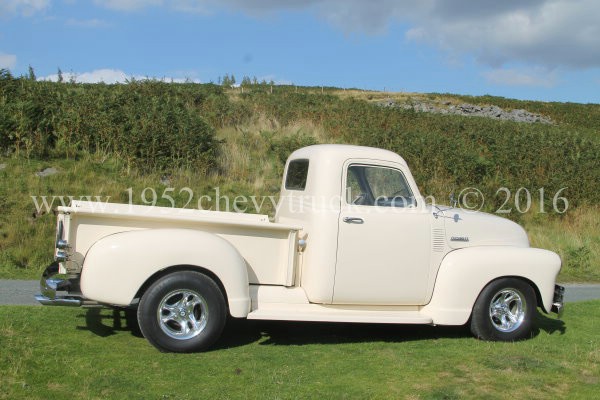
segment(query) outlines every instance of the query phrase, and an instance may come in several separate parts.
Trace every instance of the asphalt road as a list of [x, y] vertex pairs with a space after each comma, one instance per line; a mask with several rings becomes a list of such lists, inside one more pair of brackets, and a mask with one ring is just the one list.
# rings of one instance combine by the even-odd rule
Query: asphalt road
[[[26, 280], [0, 280], [0, 305], [40, 305], [35, 300], [33, 296], [39, 293], [39, 282]], [[600, 299], [600, 284], [563, 284], [566, 288], [565, 297], [565, 302], [574, 302], [595, 299]]]

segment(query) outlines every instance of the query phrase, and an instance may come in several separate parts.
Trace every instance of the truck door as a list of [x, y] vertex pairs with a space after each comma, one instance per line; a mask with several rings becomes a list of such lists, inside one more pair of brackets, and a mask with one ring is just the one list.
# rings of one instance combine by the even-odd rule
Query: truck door
[[430, 267], [430, 216], [415, 198], [403, 171], [407, 167], [397, 164], [379, 162], [375, 163], [347, 162], [343, 168], [341, 209], [338, 224], [338, 241], [333, 300], [333, 304], [398, 305], [419, 305], [425, 303]]

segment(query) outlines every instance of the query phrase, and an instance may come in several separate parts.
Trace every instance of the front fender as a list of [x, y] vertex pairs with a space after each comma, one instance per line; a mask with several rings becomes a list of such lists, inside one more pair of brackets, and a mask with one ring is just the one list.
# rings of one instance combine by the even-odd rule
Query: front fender
[[443, 260], [439, 269], [431, 301], [420, 311], [424, 314], [430, 316], [435, 324], [446, 325], [460, 325], [466, 323], [471, 315], [471, 311], [480, 292], [489, 282], [502, 277], [512, 277], [523, 278], [532, 282], [536, 287], [541, 297], [541, 302], [545, 311], [551, 311], [555, 281], [561, 267], [561, 261], [558, 255], [550, 251], [535, 248], [503, 246], [482, 246], [461, 249], [450, 252]]
[[235, 247], [221, 237], [207, 232], [185, 229], [151, 229], [122, 232], [104, 237], [91, 246], [84, 259], [80, 283], [82, 293], [86, 298], [100, 302], [116, 305], [130, 305], [138, 291], [150, 276], [171, 266], [183, 265], [200, 267], [210, 271], [219, 278], [225, 289], [231, 315], [235, 317], [245, 317], [250, 309], [249, 286], [246, 263]]

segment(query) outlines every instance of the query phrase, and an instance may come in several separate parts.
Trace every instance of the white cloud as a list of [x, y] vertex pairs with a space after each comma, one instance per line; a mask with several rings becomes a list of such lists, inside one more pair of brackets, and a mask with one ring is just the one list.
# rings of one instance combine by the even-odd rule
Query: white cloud
[[600, 52], [595, 49], [600, 49], [600, 3], [596, 0], [540, 0], [495, 2], [495, 7], [481, 6], [481, 1], [473, 9], [478, 11], [459, 13], [449, 5], [462, 9], [473, 3], [463, 0], [448, 2], [436, 0], [431, 2], [434, 6], [429, 10], [421, 10], [421, 14], [413, 16], [414, 26], [407, 33], [406, 37], [411, 40], [433, 44], [451, 53], [458, 54], [472, 54], [483, 64], [497, 67], [510, 62], [522, 62], [549, 68], [561, 67], [583, 68], [600, 66]]
[[549, 87], [555, 86], [558, 78], [554, 71], [547, 71], [541, 68], [535, 68], [533, 69], [496, 69], [484, 72], [483, 75], [489, 83], [502, 86], [526, 86]]
[[[277, 76], [273, 75], [264, 75], [266, 76], [261, 76], [257, 78], [258, 83], [259, 82], [272, 82], [276, 85], [293, 85], [293, 82], [287, 79], [279, 78]], [[241, 78], [240, 81], [241, 83]]]
[[17, 15], [30, 16], [37, 12], [45, 10], [49, 5], [51, 0], [0, 0], [0, 16]]
[[600, 0], [479, 0], [475, 3], [471, 0], [428, 0], [414, 1], [372, 0], [368, 3], [358, 0], [348, 0], [342, 4], [341, 0], [325, 0], [318, 5], [318, 12], [334, 24], [350, 31], [357, 30], [376, 33], [384, 31], [389, 24], [395, 22], [403, 23], [409, 26], [405, 36], [408, 40], [430, 44], [442, 49], [454, 58], [472, 54], [480, 63], [497, 68], [506, 63], [519, 62], [551, 68], [562, 67], [584, 68], [600, 67]]
[[[68, 72], [62, 72], [62, 78], [64, 82], [73, 81], [80, 83], [96, 83], [103, 82], [108, 84], [117, 83], [125, 83], [129, 77], [121, 70], [109, 69], [100, 69], [89, 72], [80, 73]], [[54, 74], [39, 78], [41, 80], [56, 81], [60, 80], [58, 74]]]
[[8, 69], [12, 69], [16, 66], [17, 60], [17, 59], [16, 55], [1, 53], [0, 54], [0, 68]]
[[[185, 77], [161, 77], [159, 78], [135, 75], [129, 75], [118, 69], [99, 69], [89, 72], [78, 73], [70, 72], [63, 72], [62, 77], [64, 82], [74, 81], [78, 83], [104, 83], [108, 84], [125, 83], [132, 80], [139, 80], [154, 79], [165, 82], [184, 83], [191, 82], [196, 83], [200, 83], [200, 79], [193, 79]], [[58, 74], [52, 74], [45, 77], [39, 79], [56, 82], [59, 80]]]

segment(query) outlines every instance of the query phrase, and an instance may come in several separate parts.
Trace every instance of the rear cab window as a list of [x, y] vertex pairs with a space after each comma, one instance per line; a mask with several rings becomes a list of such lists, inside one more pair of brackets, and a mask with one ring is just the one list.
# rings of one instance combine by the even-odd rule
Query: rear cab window
[[309, 160], [305, 159], [301, 159], [297, 160], [293, 160], [289, 162], [288, 167], [285, 184], [285, 188], [288, 190], [294, 190], [301, 191], [305, 190], [306, 185], [309, 166]]

